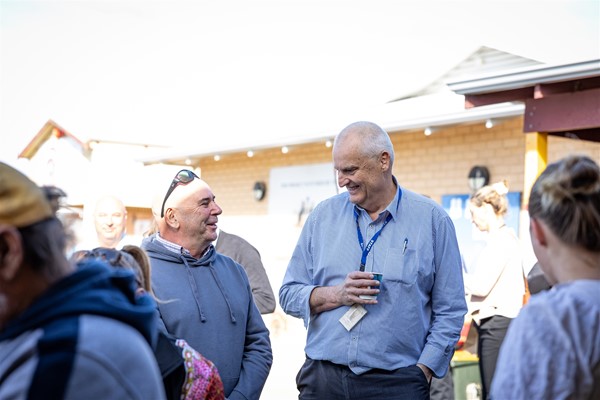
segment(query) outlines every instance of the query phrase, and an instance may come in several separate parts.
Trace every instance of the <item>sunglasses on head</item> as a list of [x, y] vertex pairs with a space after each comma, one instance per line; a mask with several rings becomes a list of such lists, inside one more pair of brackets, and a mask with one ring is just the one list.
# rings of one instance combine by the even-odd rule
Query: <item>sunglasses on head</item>
[[104, 261], [111, 265], [112, 267], [133, 270], [136, 276], [136, 282], [139, 287], [143, 287], [140, 268], [133, 256], [129, 253], [111, 248], [98, 247], [92, 250], [80, 251], [74, 254], [74, 258], [79, 262], [88, 259], [96, 259]]
[[77, 256], [78, 260], [89, 258], [100, 259], [107, 262], [113, 266], [121, 266], [122, 260], [122, 255], [121, 251], [111, 248], [98, 247], [92, 250], [84, 251], [80, 252]]
[[165, 217], [164, 216], [164, 209], [166, 202], [168, 198], [174, 190], [179, 184], [187, 184], [193, 181], [196, 178], [200, 179], [195, 173], [189, 170], [183, 169], [177, 173], [175, 177], [172, 181], [170, 186], [164, 198], [161, 209], [161, 218]]

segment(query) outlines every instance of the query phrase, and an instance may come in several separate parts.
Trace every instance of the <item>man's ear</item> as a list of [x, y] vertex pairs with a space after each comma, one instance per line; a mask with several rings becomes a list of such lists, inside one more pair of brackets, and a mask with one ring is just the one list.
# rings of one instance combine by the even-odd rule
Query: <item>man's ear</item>
[[174, 212], [172, 208], [167, 208], [164, 212], [164, 220], [166, 224], [167, 225], [175, 229], [179, 228], [179, 223], [177, 215]]
[[532, 237], [542, 246], [545, 247], [547, 244], [547, 239], [542, 224], [537, 220], [533, 218], [530, 221], [530, 228]]
[[19, 271], [21, 265], [23, 260], [23, 249], [21, 236], [18, 230], [14, 227], [6, 225], [0, 225], [0, 278], [6, 282], [12, 281]]
[[387, 171], [390, 167], [390, 155], [387, 151], [383, 151], [381, 154], [380, 159], [380, 164], [382, 171]]

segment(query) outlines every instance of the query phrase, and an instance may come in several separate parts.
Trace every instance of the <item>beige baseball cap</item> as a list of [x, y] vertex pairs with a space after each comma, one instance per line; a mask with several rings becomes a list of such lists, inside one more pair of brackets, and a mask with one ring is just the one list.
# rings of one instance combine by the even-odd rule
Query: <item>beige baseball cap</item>
[[25, 227], [49, 218], [54, 216], [49, 203], [46, 198], [42, 190], [32, 181], [22, 173], [7, 164], [0, 162], [0, 224], [5, 224], [14, 226], [18, 228]]

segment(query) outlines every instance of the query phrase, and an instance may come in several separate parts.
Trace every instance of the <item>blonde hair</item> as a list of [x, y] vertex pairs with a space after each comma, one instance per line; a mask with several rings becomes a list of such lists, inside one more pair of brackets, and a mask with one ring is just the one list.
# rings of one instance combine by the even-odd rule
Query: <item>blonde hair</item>
[[581, 246], [589, 251], [600, 252], [600, 168], [591, 158], [581, 155], [572, 155], [549, 165], [535, 182], [532, 188], [529, 200], [529, 217], [541, 220], [563, 241], [568, 244]]
[[153, 294], [151, 286], [151, 276], [150, 261], [145, 251], [138, 246], [132, 245], [126, 245], [120, 250], [131, 255], [136, 262], [142, 277], [142, 283], [141, 287], [148, 293]]
[[150, 236], [158, 232], [159, 231], [158, 224], [155, 219], [152, 219], [149, 226], [148, 227], [143, 233], [143, 237], [145, 238]]
[[493, 184], [484, 186], [472, 195], [470, 199], [471, 203], [480, 208], [485, 203], [490, 204], [492, 207], [496, 215], [503, 215], [507, 213], [509, 204], [506, 194], [508, 193], [508, 182], [504, 180]]

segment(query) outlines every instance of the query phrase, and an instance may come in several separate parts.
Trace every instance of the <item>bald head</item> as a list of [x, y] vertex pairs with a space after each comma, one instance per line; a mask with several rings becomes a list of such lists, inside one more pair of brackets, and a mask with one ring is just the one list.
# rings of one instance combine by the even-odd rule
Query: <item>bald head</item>
[[363, 155], [367, 157], [377, 157], [383, 152], [388, 152], [390, 160], [389, 166], [391, 170], [394, 160], [394, 149], [388, 133], [375, 123], [367, 121], [359, 121], [351, 124], [344, 128], [335, 138], [333, 148], [334, 152], [341, 147], [353, 147], [360, 150]]
[[218, 216], [222, 211], [215, 201], [215, 197], [209, 185], [203, 180], [197, 178], [190, 182], [178, 184], [165, 202], [164, 217], [160, 219], [160, 213], [156, 201], [153, 211], [162, 237], [187, 249], [195, 257], [200, 257], [211, 243], [216, 240]]
[[102, 196], [97, 200], [94, 212], [94, 222], [99, 244], [102, 247], [116, 248], [123, 237], [125, 233], [126, 227], [127, 211], [122, 201], [118, 198], [114, 196]]

